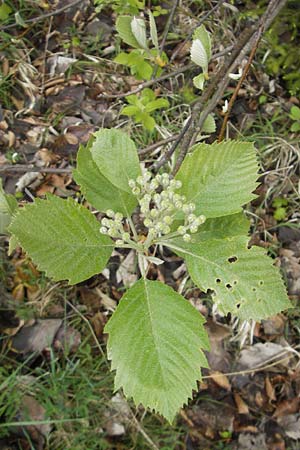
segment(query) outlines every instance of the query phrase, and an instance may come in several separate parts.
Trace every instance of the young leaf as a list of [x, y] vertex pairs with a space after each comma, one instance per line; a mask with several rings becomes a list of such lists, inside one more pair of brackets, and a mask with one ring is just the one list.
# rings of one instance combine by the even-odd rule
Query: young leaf
[[176, 177], [182, 182], [183, 186], [180, 193], [185, 195], [188, 201], [194, 202], [196, 206], [196, 214], [203, 214], [207, 217], [218, 217], [233, 214], [241, 210], [241, 206], [252, 200], [256, 196], [252, 194], [257, 185], [256, 181], [258, 168], [255, 149], [252, 143], [233, 141], [225, 141], [210, 145], [202, 143], [198, 144], [193, 147], [193, 152], [187, 155]]
[[294, 120], [300, 120], [300, 108], [294, 105], [294, 106], [291, 107], [290, 113], [290, 117]]
[[201, 43], [205, 50], [207, 57], [208, 61], [208, 63], [211, 57], [211, 41], [210, 34], [206, 29], [204, 25], [199, 26], [194, 32], [193, 36], [193, 40], [200, 40]]
[[205, 73], [207, 72], [208, 66], [208, 57], [205, 49], [202, 43], [199, 39], [197, 39], [192, 42], [191, 51], [191, 60], [196, 64], [202, 68]]
[[203, 89], [204, 84], [205, 80], [204, 72], [193, 78], [193, 83], [196, 88], [200, 90], [204, 90]]
[[116, 25], [116, 29], [119, 35], [124, 42], [130, 46], [136, 48], [140, 48], [140, 45], [134, 35], [132, 31], [131, 26], [132, 17], [128, 16], [120, 16], [117, 18]]
[[5, 194], [5, 193], [2, 186], [2, 181], [0, 177], [0, 234], [6, 234], [7, 232], [7, 228], [11, 221], [11, 218], [18, 206], [17, 200], [11, 195]]
[[77, 184], [81, 187], [81, 191], [90, 204], [100, 211], [104, 212], [108, 209], [112, 209], [120, 212], [125, 216], [130, 216], [137, 205], [137, 199], [132, 194], [118, 188], [105, 177], [105, 173], [102, 173], [92, 158], [91, 150], [92, 142], [91, 142], [85, 147], [81, 146], [77, 154], [77, 168], [73, 170], [73, 177]]
[[[257, 247], [247, 248], [248, 238], [239, 234], [244, 226], [241, 221], [239, 228], [237, 221], [237, 215], [228, 218], [222, 227], [223, 218], [213, 219], [209, 223], [210, 233], [204, 228], [202, 237], [200, 231], [191, 243], [187, 243], [180, 239], [172, 239], [167, 245], [186, 260], [188, 270], [195, 284], [205, 291], [209, 289], [213, 291], [213, 300], [218, 306], [219, 310], [225, 314], [229, 312], [243, 320], [253, 319], [259, 321], [273, 315], [291, 306], [282, 279], [278, 270], [273, 264], [272, 259], [268, 257], [263, 249]], [[235, 220], [235, 224], [230, 236], [226, 236], [226, 228], [230, 231], [230, 220]], [[218, 232], [221, 226], [225, 233]], [[214, 237], [214, 229], [219, 233]]]
[[120, 112], [120, 114], [130, 116], [132, 116], [138, 113], [136, 112], [139, 112], [139, 108], [137, 106], [131, 105], [127, 105], [129, 106], [124, 106]]
[[105, 332], [109, 333], [108, 346], [108, 355], [112, 362], [112, 370], [116, 370], [115, 389], [122, 387], [126, 396], [132, 397], [137, 405], [141, 403], [164, 416], [168, 421], [172, 422], [178, 409], [191, 397], [193, 389], [197, 388], [197, 382], [201, 377], [200, 366], [207, 367], [206, 359], [201, 349], [208, 349], [208, 342], [206, 333], [203, 327], [204, 318], [181, 296], [166, 285], [159, 282], [141, 279], [125, 293], [112, 317], [105, 327]]
[[148, 12], [149, 16], [150, 30], [150, 36], [153, 44], [158, 51], [159, 49], [158, 38], [157, 29], [154, 17], [150, 9]]
[[55, 280], [69, 280], [69, 284], [75, 284], [87, 279], [103, 270], [113, 249], [113, 243], [110, 238], [99, 233], [99, 223], [93, 215], [88, 210], [71, 199], [65, 200], [55, 196], [49, 195], [46, 200], [37, 199], [34, 203], [26, 206], [18, 211], [14, 217], [8, 230], [16, 237], [18, 242], [33, 260], [40, 270], [45, 271], [47, 275]]
[[201, 132], [206, 133], [214, 133], [216, 130], [216, 125], [215, 120], [212, 114], [209, 114], [205, 120], [201, 130]]
[[146, 32], [146, 28], [144, 20], [134, 17], [131, 22], [131, 30], [140, 47], [144, 49], [148, 49]]
[[150, 113], [158, 109], [165, 108], [169, 107], [169, 103], [167, 99], [159, 98], [161, 99], [157, 99], [150, 102], [146, 105], [145, 110], [146, 112]]

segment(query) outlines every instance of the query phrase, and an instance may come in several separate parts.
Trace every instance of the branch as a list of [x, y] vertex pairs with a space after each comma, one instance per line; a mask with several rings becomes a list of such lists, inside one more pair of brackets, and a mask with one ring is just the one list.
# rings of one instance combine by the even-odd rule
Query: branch
[[[82, 2], [82, 0], [74, 0], [73, 2], [60, 8], [59, 8], [52, 12], [46, 13], [40, 16], [33, 18], [25, 20], [22, 21], [25, 23], [34, 23], [39, 22], [49, 17], [51, 17], [59, 14], [66, 10], [71, 8]], [[20, 25], [20, 24], [16, 22], [12, 24], [11, 24], [1, 27], [1, 30], [5, 30], [8, 29], [13, 28]]]
[[[225, 63], [218, 73], [206, 92], [200, 97], [199, 101], [195, 106], [191, 118], [190, 127], [182, 142], [181, 149], [172, 174], [176, 175], [186, 155], [189, 148], [194, 144], [199, 133], [208, 115], [213, 112], [223, 95], [230, 81], [229, 74], [235, 71], [249, 51], [254, 48], [257, 37], [256, 30], [260, 30], [261, 27], [264, 32], [269, 26], [273, 20], [288, 0], [271, 0], [264, 14], [258, 21], [259, 22], [248, 29], [244, 30], [238, 43], [231, 56], [229, 63]], [[216, 90], [212, 97], [210, 96], [215, 88]], [[209, 97], [205, 95], [209, 91]], [[201, 111], [201, 116], [199, 117]]]

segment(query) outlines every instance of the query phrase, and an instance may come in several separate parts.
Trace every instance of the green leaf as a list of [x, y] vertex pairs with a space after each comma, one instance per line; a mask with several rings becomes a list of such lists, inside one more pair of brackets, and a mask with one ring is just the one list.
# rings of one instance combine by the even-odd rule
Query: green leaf
[[155, 121], [148, 113], [144, 112], [140, 112], [140, 113], [136, 115], [136, 120], [137, 122], [141, 122], [146, 129], [150, 131], [152, 131], [155, 127], [156, 123]]
[[116, 21], [116, 29], [119, 35], [124, 42], [130, 46], [136, 48], [140, 48], [140, 45], [136, 39], [132, 31], [131, 27], [132, 17], [128, 16], [119, 16]]
[[296, 106], [292, 106], [290, 112], [290, 117], [295, 120], [300, 120], [300, 108]]
[[233, 214], [241, 210], [241, 206], [252, 200], [256, 196], [252, 194], [257, 185], [256, 181], [257, 177], [258, 166], [256, 158], [256, 151], [252, 143], [233, 141], [225, 141], [210, 145], [202, 143], [198, 144], [193, 147], [193, 152], [187, 155], [176, 177], [183, 182], [183, 187], [179, 193], [186, 196], [187, 200], [195, 203], [196, 207], [196, 214], [203, 214], [207, 217], [217, 217]]
[[120, 52], [114, 59], [114, 62], [124, 65], [129, 65], [130, 61], [130, 54], [124, 52]]
[[205, 120], [201, 130], [201, 132], [206, 133], [214, 133], [216, 130], [216, 123], [214, 118], [212, 114], [209, 114]]
[[193, 78], [193, 83], [196, 88], [200, 90], [204, 90], [203, 89], [204, 84], [205, 80], [204, 72]]
[[156, 411], [172, 422], [178, 409], [191, 397], [193, 389], [197, 389], [197, 382], [201, 377], [200, 366], [207, 367], [206, 359], [201, 349], [208, 349], [208, 342], [206, 333], [203, 327], [204, 319], [196, 309], [180, 295], [167, 286], [159, 282], [141, 279], [125, 293], [112, 317], [107, 324], [104, 331], [109, 334], [108, 344], [108, 356], [112, 361], [112, 370], [116, 370], [115, 385], [116, 390], [122, 387], [126, 396], [132, 397], [137, 405], [141, 403], [145, 406]]
[[157, 29], [154, 17], [150, 9], [149, 11], [148, 9], [150, 28], [150, 36], [153, 44], [158, 51], [159, 49], [158, 38]]
[[7, 232], [7, 228], [11, 221], [12, 216], [16, 209], [17, 209], [18, 205], [17, 201], [14, 196], [5, 193], [2, 186], [2, 180], [0, 177], [0, 234], [6, 234]]
[[161, 99], [157, 99], [148, 103], [145, 108], [145, 111], [149, 113], [154, 111], [158, 109], [165, 108], [169, 107], [169, 103], [167, 99], [165, 99], [159, 98]]
[[0, 4], [0, 21], [4, 21], [8, 18], [12, 11], [11, 7], [5, 3], [4, 2], [1, 6]]
[[100, 234], [99, 229], [100, 225], [92, 213], [72, 199], [64, 200], [55, 196], [49, 195], [46, 200], [37, 199], [34, 203], [26, 206], [18, 211], [11, 223], [9, 230], [32, 259], [39, 269], [45, 271], [47, 275], [55, 280], [69, 280], [69, 284], [75, 284], [87, 279], [103, 270], [113, 249], [113, 242], [106, 236]]
[[74, 179], [81, 187], [82, 192], [88, 201], [96, 208], [101, 211], [105, 211], [110, 208], [121, 213], [126, 216], [130, 216], [137, 204], [137, 198], [132, 194], [127, 182], [131, 178], [135, 178], [140, 174], [140, 170], [136, 147], [126, 134], [118, 130], [100, 130], [96, 135], [95, 141], [90, 143], [86, 148], [80, 147], [77, 156], [77, 167], [73, 172]]
[[292, 131], [290, 132], [296, 132], [300, 131], [300, 122], [294, 122], [291, 126], [290, 130]]
[[146, 32], [146, 28], [144, 20], [139, 18], [134, 17], [131, 22], [131, 30], [140, 47], [144, 49], [148, 49]]
[[120, 112], [120, 114], [129, 116], [133, 116], [134, 115], [138, 112], [139, 112], [139, 108], [137, 106], [131, 105], [127, 105], [129, 106], [124, 106]]
[[[265, 254], [265, 250], [258, 247], [248, 248], [248, 237], [240, 235], [245, 225], [238, 216], [226, 217], [223, 225], [222, 218], [212, 219], [208, 225], [209, 230], [203, 226], [203, 236], [201, 236], [202, 225], [191, 243], [185, 243], [182, 238], [172, 239], [165, 244], [171, 248], [179, 255], [185, 258], [189, 274], [196, 285], [205, 291], [212, 290], [214, 302], [218, 305], [219, 310], [225, 314], [229, 312], [243, 320], [253, 319], [259, 321], [275, 314], [291, 306], [287, 296], [285, 287], [278, 269], [273, 265], [274, 261]], [[229, 234], [226, 238], [226, 228]], [[229, 225], [233, 220], [233, 227]]]
[[208, 61], [210, 60], [211, 56], [211, 41], [210, 34], [206, 29], [204, 25], [199, 26], [194, 32], [193, 36], [193, 40], [200, 40], [206, 52]]
[[205, 49], [202, 43], [199, 39], [195, 39], [197, 40], [193, 40], [191, 48], [191, 60], [196, 64], [202, 68], [205, 73], [207, 72], [208, 66], [208, 57]]

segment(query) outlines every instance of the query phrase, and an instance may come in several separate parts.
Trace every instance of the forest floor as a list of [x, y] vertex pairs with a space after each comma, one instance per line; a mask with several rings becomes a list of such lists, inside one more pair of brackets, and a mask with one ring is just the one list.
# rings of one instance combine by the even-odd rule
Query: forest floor
[[[32, 449], [71, 450], [121, 449], [204, 450], [295, 450], [300, 448], [300, 237], [299, 180], [300, 83], [299, 50], [300, 10], [295, 1], [289, 1], [261, 40], [246, 78], [238, 92], [226, 129], [226, 137], [254, 142], [257, 149], [261, 172], [255, 200], [245, 208], [251, 221], [251, 243], [265, 248], [281, 270], [294, 308], [256, 324], [251, 329], [213, 310], [211, 298], [193, 285], [180, 258], [170, 252], [166, 257], [166, 264], [153, 269], [153, 276], [177, 289], [181, 286], [184, 296], [206, 316], [211, 348], [208, 357], [210, 367], [188, 405], [181, 411], [172, 427], [161, 417], [125, 401], [121, 393], [114, 393], [112, 372], [106, 356], [104, 326], [126, 288], [137, 280], [133, 253], [126, 251], [115, 251], [107, 268], [101, 274], [75, 286], [53, 282], [37, 269], [19, 247], [7, 257], [8, 237], [2, 236], [0, 242], [0, 450]], [[214, 55], [236, 44], [240, 31], [263, 13], [268, 2], [237, 1], [225, 2], [190, 0], [164, 2], [146, 1], [154, 13], [158, 31], [168, 61], [140, 79], [129, 68], [114, 61], [117, 54], [131, 50], [115, 33], [115, 20], [119, 14], [143, 14], [142, 1], [17, 1], [7, 0], [0, 5], [0, 174], [5, 192], [15, 195], [20, 203], [51, 193], [64, 198], [79, 198], [79, 188], [71, 177], [78, 147], [87, 143], [92, 133], [101, 128], [121, 128], [128, 131], [140, 150], [141, 159], [147, 167], [167, 151], [190, 115], [199, 94], [191, 79], [200, 72], [190, 61], [191, 30], [206, 16], [204, 23], [212, 34]], [[156, 110], [151, 114], [156, 126], [151, 130], [122, 113], [128, 94], [133, 92], [141, 99], [141, 84], [169, 101], [169, 106]], [[224, 117], [222, 108], [235, 90], [236, 81], [232, 80], [214, 110], [217, 131], [204, 139], [209, 143], [217, 139]], [[226, 54], [212, 62], [211, 73], [227, 58]], [[175, 159], [169, 159], [166, 167], [172, 167]]]

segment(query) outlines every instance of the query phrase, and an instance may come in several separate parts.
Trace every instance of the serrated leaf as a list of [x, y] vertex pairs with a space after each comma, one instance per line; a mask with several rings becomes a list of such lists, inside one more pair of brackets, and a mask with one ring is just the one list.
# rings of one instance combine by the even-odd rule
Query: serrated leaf
[[132, 31], [131, 26], [132, 17], [130, 16], [119, 16], [116, 21], [116, 29], [119, 35], [124, 42], [130, 46], [136, 48], [140, 48], [140, 45], [136, 39]]
[[144, 20], [134, 17], [131, 22], [131, 30], [134, 36], [140, 47], [144, 49], [148, 49], [146, 32], [146, 28]]
[[206, 133], [214, 133], [216, 130], [216, 123], [214, 118], [212, 114], [209, 114], [205, 120], [201, 130], [201, 132]]
[[[222, 227], [222, 218], [210, 220], [210, 234], [204, 229], [204, 234], [201, 238], [202, 225], [200, 231], [191, 243], [185, 243], [182, 238], [170, 240], [169, 247], [185, 259], [189, 274], [196, 285], [205, 291], [212, 290], [214, 302], [218, 305], [219, 310], [225, 314], [231, 313], [243, 320], [251, 319], [259, 321], [275, 314], [291, 306], [287, 296], [285, 287], [278, 269], [273, 265], [274, 261], [266, 255], [264, 249], [256, 247], [248, 248], [248, 237], [239, 235], [244, 226], [241, 221], [239, 229], [236, 216], [228, 217]], [[231, 218], [236, 222], [230, 235], [226, 236], [226, 227], [229, 231]], [[225, 231], [220, 233], [220, 226]], [[214, 238], [214, 229], [216, 233]]]
[[11, 218], [18, 206], [17, 200], [11, 195], [5, 193], [2, 186], [2, 180], [0, 177], [0, 234], [6, 234], [7, 232], [7, 228], [11, 222]]
[[159, 49], [158, 38], [157, 29], [154, 17], [150, 9], [148, 12], [149, 16], [150, 30], [150, 36], [153, 44], [158, 51]]
[[99, 223], [91, 212], [71, 199], [65, 200], [55, 196], [49, 195], [46, 200], [37, 199], [34, 203], [30, 204], [19, 210], [12, 220], [9, 230], [16, 238], [18, 242], [33, 260], [40, 270], [45, 271], [47, 275], [55, 280], [69, 280], [69, 284], [75, 284], [87, 279], [103, 270], [113, 249], [113, 243], [109, 238], [99, 233]]
[[206, 52], [207, 57], [208, 61], [210, 60], [211, 56], [211, 39], [210, 34], [206, 29], [204, 25], [199, 26], [194, 32], [193, 36], [193, 40], [200, 40]]
[[131, 139], [124, 133], [118, 130], [101, 130], [95, 134], [96, 139], [85, 148], [80, 146], [77, 156], [77, 167], [73, 172], [74, 179], [81, 187], [82, 192], [88, 201], [96, 208], [101, 211], [112, 209], [120, 212], [126, 216], [130, 216], [137, 204], [136, 197], [132, 194], [127, 182], [131, 178], [136, 178], [140, 173], [139, 162], [135, 145]]
[[220, 143], [215, 143], [210, 145], [202, 143], [194, 146], [191, 153], [187, 155], [176, 177], [182, 182], [183, 186], [180, 193], [185, 195], [188, 201], [194, 202], [196, 206], [196, 214], [203, 214], [207, 217], [219, 217], [233, 214], [241, 210], [241, 206], [252, 200], [256, 196], [252, 194], [257, 185], [256, 181], [257, 177], [258, 167], [256, 156], [256, 151], [252, 143], [233, 141], [224, 141]]
[[115, 129], [103, 129], [95, 133], [95, 140], [90, 149], [93, 159], [101, 173], [116, 187], [126, 192], [131, 193], [131, 189], [128, 184], [128, 180], [137, 178], [141, 173], [137, 150], [134, 143], [125, 132]]
[[203, 90], [204, 83], [205, 81], [205, 77], [203, 73], [202, 73], [193, 78], [193, 83], [196, 88], [200, 90]]
[[199, 39], [197, 39], [192, 42], [191, 51], [191, 60], [196, 64], [202, 68], [204, 72], [207, 72], [208, 64], [208, 57], [205, 49], [202, 43]]
[[166, 285], [156, 281], [141, 279], [125, 293], [112, 317], [107, 324], [104, 331], [109, 334], [108, 344], [108, 356], [112, 361], [112, 370], [116, 370], [115, 389], [122, 387], [126, 396], [132, 397], [137, 405], [141, 403], [145, 406], [156, 411], [172, 422], [178, 409], [191, 397], [193, 389], [197, 388], [197, 382], [201, 377], [200, 366], [207, 367], [206, 359], [201, 349], [208, 349], [208, 342], [206, 333], [203, 327], [204, 318], [181, 296]]

